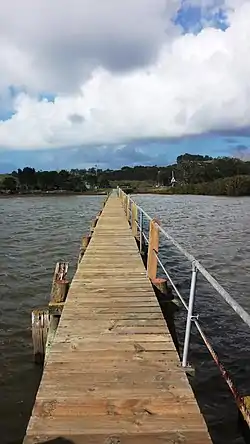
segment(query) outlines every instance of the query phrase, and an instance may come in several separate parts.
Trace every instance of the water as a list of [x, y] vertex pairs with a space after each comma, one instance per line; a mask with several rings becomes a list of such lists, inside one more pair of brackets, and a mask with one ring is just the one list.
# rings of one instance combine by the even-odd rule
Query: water
[[[90, 222], [100, 208], [102, 197], [71, 196], [73, 197], [45, 197], [0, 199], [0, 206], [0, 366], [0, 422], [1, 444], [17, 444], [21, 443], [33, 404], [40, 377], [40, 370], [33, 365], [30, 326], [30, 313], [33, 308], [45, 306], [48, 300], [55, 263], [59, 260], [66, 260], [70, 262], [72, 276], [76, 264], [81, 236], [88, 231]], [[250, 312], [249, 290], [250, 286], [249, 260], [250, 246], [250, 199], [195, 196], [136, 196], [136, 200], [151, 215], [160, 218], [164, 227], [185, 247], [196, 256], [236, 299]], [[200, 314], [200, 320], [213, 345], [236, 382], [242, 394], [250, 394], [248, 379], [250, 368], [249, 330], [216, 295], [210, 287], [200, 280], [197, 295], [197, 310]], [[241, 444], [243, 441], [237, 430], [237, 411], [227, 388], [197, 334], [193, 331], [190, 361], [196, 365], [196, 377], [192, 380], [192, 384], [207, 422], [215, 444]], [[178, 284], [179, 289], [187, 296], [188, 292], [190, 266], [175, 251], [170, 245], [162, 240], [162, 258]], [[177, 314], [177, 326], [180, 343], [183, 339], [185, 314], [183, 310]]]
[[40, 377], [40, 371], [33, 364], [30, 325], [31, 327], [30, 313], [33, 308], [46, 306], [48, 299], [55, 265], [57, 261], [66, 260], [70, 262], [70, 275], [74, 272], [78, 256], [81, 237], [88, 232], [91, 220], [98, 212], [103, 197], [72, 196], [72, 197], [33, 197], [4, 199], [0, 200], [0, 300], [0, 426], [1, 444], [18, 444], [22, 442], [22, 438], [29, 418]]
[[[250, 280], [250, 265], [249, 261], [250, 253], [250, 198], [233, 198], [201, 196], [136, 196], [135, 200], [152, 216], [160, 220], [162, 226], [185, 248], [196, 257], [238, 302], [250, 313], [250, 300], [249, 296]], [[199, 320], [214, 348], [236, 384], [241, 394], [250, 395], [249, 379], [250, 365], [250, 330], [204, 279], [200, 278], [196, 299], [196, 313], [199, 313]], [[191, 381], [202, 411], [205, 416], [214, 444], [240, 444], [244, 442], [238, 431], [237, 422], [238, 413], [228, 388], [194, 328], [191, 341], [190, 361], [195, 365], [196, 375]], [[161, 236], [161, 257], [163, 261], [182, 294], [188, 297], [190, 281], [191, 264], [186, 260]], [[186, 313], [182, 310], [177, 316], [176, 322], [179, 340], [183, 344]]]

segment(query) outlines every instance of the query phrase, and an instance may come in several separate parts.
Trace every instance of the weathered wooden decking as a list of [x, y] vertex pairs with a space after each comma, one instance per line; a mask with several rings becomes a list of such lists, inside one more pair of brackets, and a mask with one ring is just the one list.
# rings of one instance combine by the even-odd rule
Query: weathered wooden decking
[[100, 217], [88, 248], [78, 268], [70, 288], [53, 345], [49, 354], [24, 443], [79, 444], [153, 444], [161, 443], [184, 444], [202, 444], [211, 443], [206, 426], [184, 372], [181, 368], [178, 356], [151, 285], [146, 275], [145, 269], [119, 199], [113, 195], [108, 201]]

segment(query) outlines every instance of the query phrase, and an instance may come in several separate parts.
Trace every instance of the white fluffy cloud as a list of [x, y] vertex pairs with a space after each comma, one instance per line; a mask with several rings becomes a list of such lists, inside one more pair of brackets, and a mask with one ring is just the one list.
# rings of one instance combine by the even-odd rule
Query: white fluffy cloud
[[[12, 148], [35, 148], [119, 142], [140, 138], [157, 137], [176, 137], [191, 134], [200, 134], [207, 131], [237, 128], [250, 125], [250, 2], [246, 0], [226, 0], [223, 4], [231, 26], [224, 32], [217, 29], [207, 28], [197, 35], [189, 34], [182, 35], [179, 27], [173, 25], [172, 18], [180, 6], [180, 1], [176, 0], [90, 0], [32, 0], [10, 0], [1, 5], [0, 22], [0, 91], [4, 92], [9, 85], [25, 86], [27, 93], [19, 95], [13, 103], [15, 114], [11, 119], [0, 123], [0, 146]], [[44, 91], [57, 93], [55, 102], [38, 101], [36, 94]], [[222, 6], [222, 2], [203, 0], [203, 8]]]

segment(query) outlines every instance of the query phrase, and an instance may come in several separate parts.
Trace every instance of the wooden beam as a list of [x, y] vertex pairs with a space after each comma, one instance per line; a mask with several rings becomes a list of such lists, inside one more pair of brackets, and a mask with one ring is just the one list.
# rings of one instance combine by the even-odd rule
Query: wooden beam
[[158, 254], [159, 244], [159, 230], [158, 225], [155, 220], [151, 220], [150, 223], [149, 237], [148, 254], [147, 267], [147, 271], [148, 277], [152, 280], [156, 279], [157, 271], [157, 264], [158, 266], [157, 259], [155, 252], [156, 253]]

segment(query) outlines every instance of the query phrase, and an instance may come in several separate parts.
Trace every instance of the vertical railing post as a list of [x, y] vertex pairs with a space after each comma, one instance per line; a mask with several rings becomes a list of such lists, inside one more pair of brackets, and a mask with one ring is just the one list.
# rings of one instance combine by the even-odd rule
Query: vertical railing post
[[139, 210], [139, 243], [140, 253], [142, 253], [143, 247], [143, 214], [141, 210]]
[[149, 235], [148, 253], [147, 270], [147, 274], [150, 279], [153, 280], [156, 278], [157, 270], [157, 265], [158, 263], [156, 254], [158, 254], [159, 244], [159, 229], [158, 225], [155, 220], [151, 220], [150, 222]]
[[185, 336], [183, 353], [182, 364], [183, 367], [187, 367], [188, 359], [188, 355], [190, 339], [191, 329], [193, 317], [193, 312], [195, 299], [197, 276], [198, 271], [194, 263], [192, 265], [192, 273], [190, 289], [189, 301], [187, 317], [186, 324]]
[[132, 201], [131, 208], [131, 223], [132, 233], [135, 238], [137, 238], [138, 234], [138, 224], [137, 226], [138, 218], [138, 210], [137, 205], [133, 202]]

